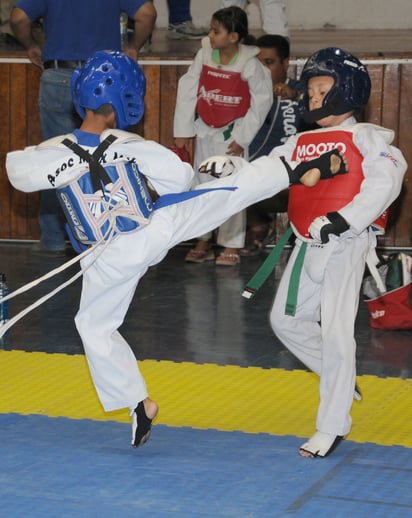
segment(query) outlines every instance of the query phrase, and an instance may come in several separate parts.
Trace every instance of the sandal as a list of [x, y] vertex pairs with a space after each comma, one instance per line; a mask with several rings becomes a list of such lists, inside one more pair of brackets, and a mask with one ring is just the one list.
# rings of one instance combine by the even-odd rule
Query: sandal
[[317, 458], [315, 457], [323, 458], [325, 457], [335, 450], [336, 448], [344, 438], [343, 436], [337, 436], [320, 432], [316, 432], [309, 440], [300, 447], [299, 452], [301, 456], [311, 458]]
[[234, 266], [240, 263], [240, 257], [238, 253], [228, 253], [222, 252], [216, 259], [215, 264], [219, 266]]
[[215, 260], [215, 256], [213, 250], [211, 249], [205, 250], [201, 250], [191, 249], [187, 254], [185, 257], [185, 262], [194, 263], [202, 263], [206, 261], [211, 261]]

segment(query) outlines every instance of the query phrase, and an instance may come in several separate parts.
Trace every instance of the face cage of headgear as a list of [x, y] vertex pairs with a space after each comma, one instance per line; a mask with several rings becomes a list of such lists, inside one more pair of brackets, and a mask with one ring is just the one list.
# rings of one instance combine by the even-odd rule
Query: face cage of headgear
[[71, 89], [74, 106], [79, 115], [84, 119], [85, 109], [96, 110], [104, 104], [110, 104], [115, 111], [117, 127], [121, 129], [126, 129], [140, 121], [144, 113], [144, 99], [146, 87], [146, 80], [139, 64], [121, 52], [115, 51], [98, 51], [91, 56], [82, 67], [74, 70], [71, 81]]
[[325, 98], [321, 108], [310, 111], [308, 111], [309, 98], [306, 93], [304, 100], [304, 107], [305, 111], [303, 115], [305, 121], [312, 123], [331, 115], [338, 115], [358, 110], [366, 106], [370, 95], [371, 83], [369, 75], [364, 65], [353, 55], [339, 48], [330, 47], [321, 50], [312, 55], [307, 61], [304, 66], [301, 75], [301, 81], [307, 85], [310, 78], [320, 76], [331, 76], [334, 80], [334, 84], [330, 91]]

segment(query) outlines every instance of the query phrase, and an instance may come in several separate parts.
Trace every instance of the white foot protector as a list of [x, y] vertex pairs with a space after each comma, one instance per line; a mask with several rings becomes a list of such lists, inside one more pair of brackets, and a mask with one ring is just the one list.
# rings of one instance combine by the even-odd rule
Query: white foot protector
[[343, 439], [343, 436], [338, 436], [331, 434], [323, 433], [318, 431], [305, 443], [301, 446], [299, 452], [301, 456], [314, 458], [317, 457], [325, 457], [334, 450]]

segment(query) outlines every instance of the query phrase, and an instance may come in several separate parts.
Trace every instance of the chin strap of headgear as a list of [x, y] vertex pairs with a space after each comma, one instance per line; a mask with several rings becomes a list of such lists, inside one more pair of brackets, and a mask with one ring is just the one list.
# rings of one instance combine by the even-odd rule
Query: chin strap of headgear
[[331, 115], [336, 115], [339, 113], [337, 111], [340, 107], [344, 101], [344, 95], [339, 91], [337, 90], [333, 93], [332, 93], [326, 104], [320, 108], [314, 109], [316, 110], [307, 111], [303, 114], [303, 118], [305, 122], [311, 124]]

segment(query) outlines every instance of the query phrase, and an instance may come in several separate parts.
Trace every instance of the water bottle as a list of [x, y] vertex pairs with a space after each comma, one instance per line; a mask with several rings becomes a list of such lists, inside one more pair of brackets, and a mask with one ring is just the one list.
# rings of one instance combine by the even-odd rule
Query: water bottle
[[[3, 297], [7, 296], [9, 293], [9, 289], [6, 283], [6, 276], [4, 273], [0, 273], [0, 330], [2, 325], [5, 325], [9, 319], [9, 301], [2, 302]], [[0, 337], [0, 347], [6, 348], [8, 344], [8, 338], [9, 330], [4, 335]]]

